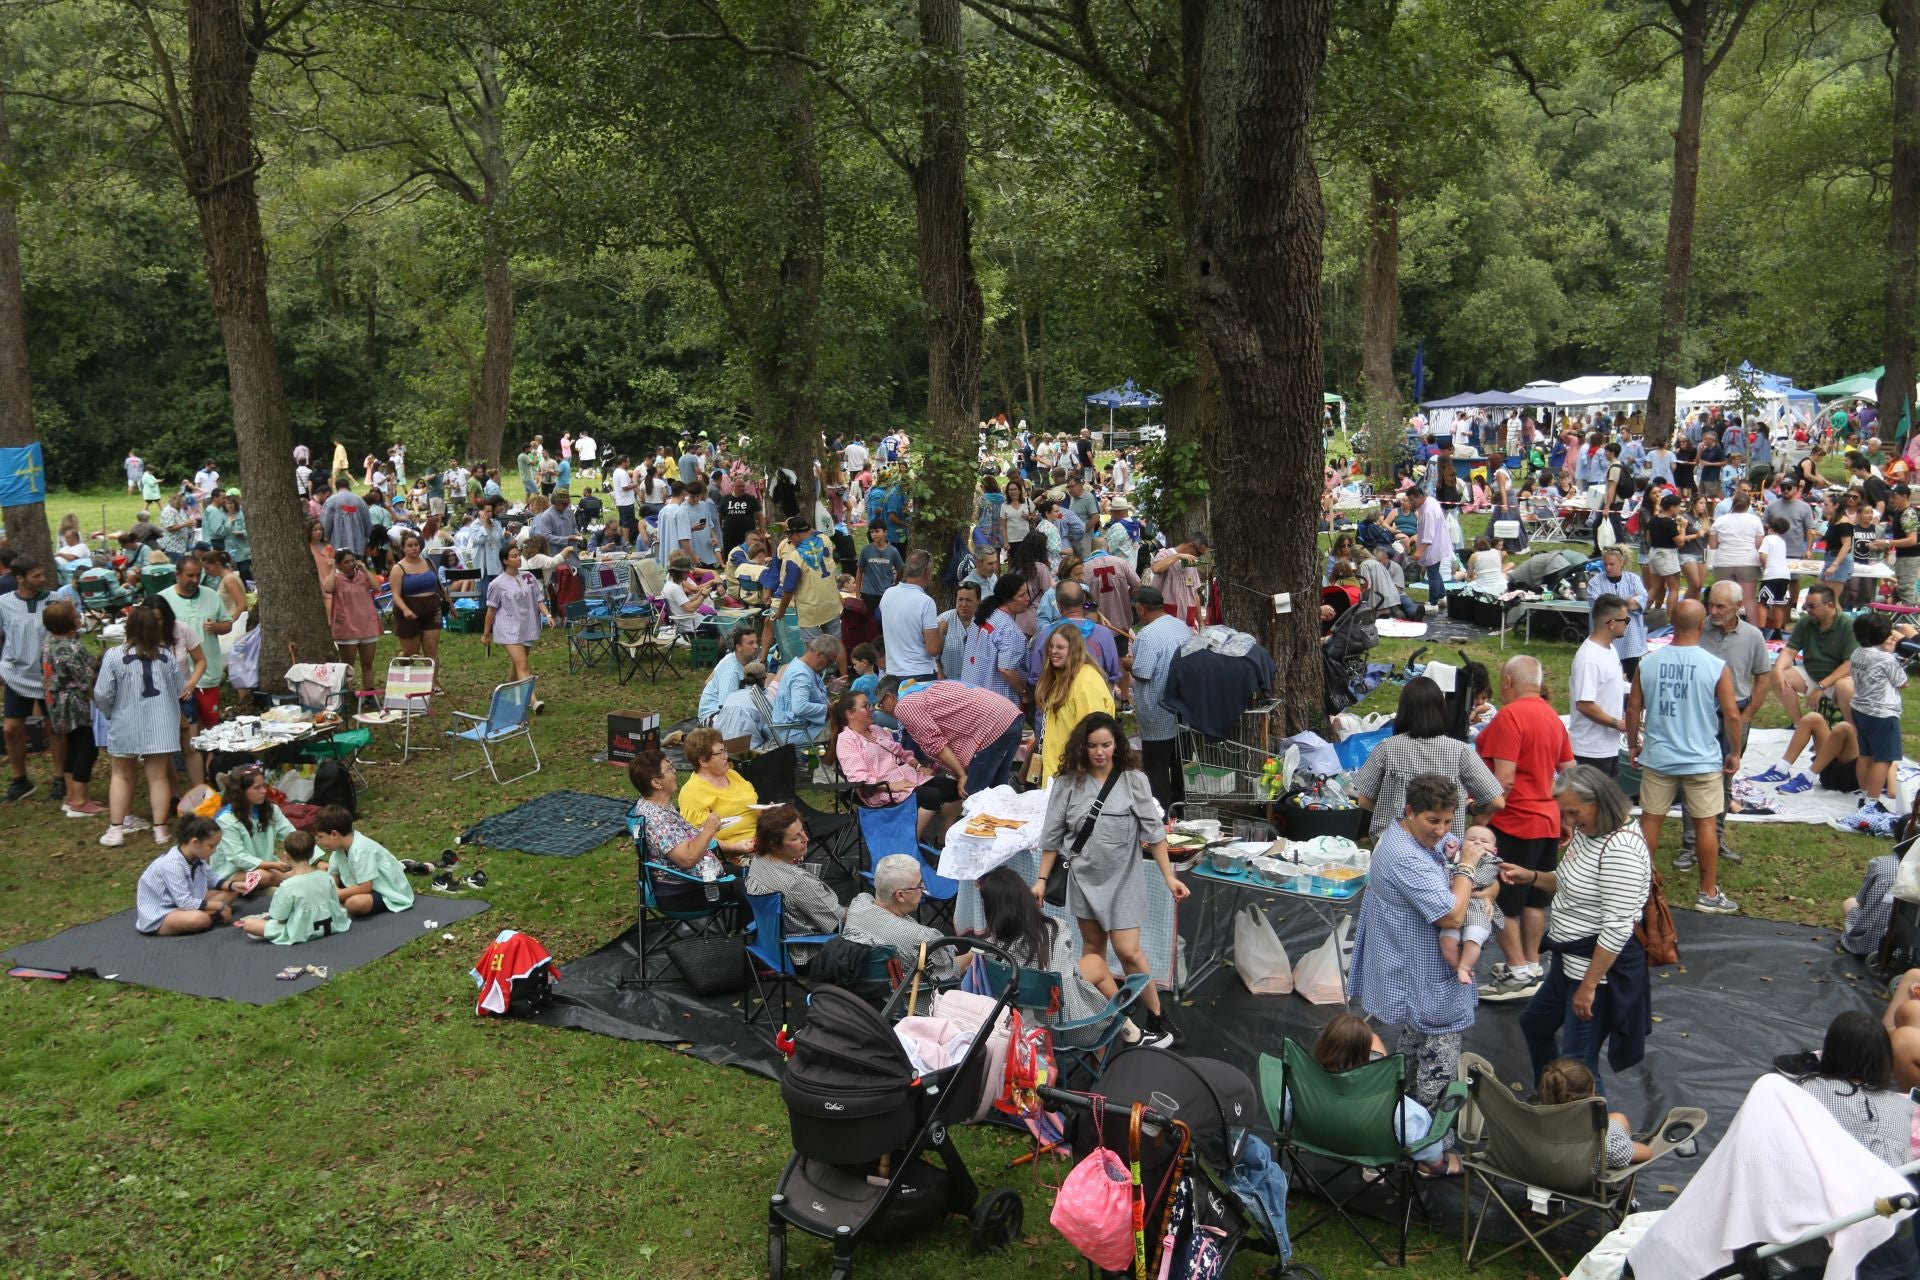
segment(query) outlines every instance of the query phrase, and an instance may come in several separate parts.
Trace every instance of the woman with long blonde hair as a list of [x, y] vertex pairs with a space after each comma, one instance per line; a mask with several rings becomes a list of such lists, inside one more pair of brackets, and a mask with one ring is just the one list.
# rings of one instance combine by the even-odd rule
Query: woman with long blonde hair
[[1042, 670], [1035, 692], [1036, 710], [1045, 716], [1041, 735], [1042, 781], [1050, 780], [1059, 770], [1067, 741], [1083, 718], [1098, 711], [1112, 716], [1117, 712], [1112, 690], [1099, 666], [1091, 659], [1080, 625], [1066, 620], [1055, 627], [1047, 639]]

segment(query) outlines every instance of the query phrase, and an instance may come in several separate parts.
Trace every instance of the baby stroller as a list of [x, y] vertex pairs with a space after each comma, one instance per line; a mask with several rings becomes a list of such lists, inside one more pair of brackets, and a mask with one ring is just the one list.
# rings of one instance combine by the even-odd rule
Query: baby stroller
[[1375, 611], [1361, 606], [1353, 606], [1341, 613], [1334, 623], [1323, 645], [1326, 713], [1330, 716], [1345, 710], [1367, 694], [1367, 652], [1379, 644]]
[[[1312, 1267], [1285, 1261], [1284, 1191], [1279, 1196], [1277, 1223], [1258, 1202], [1245, 1199], [1229, 1185], [1232, 1172], [1261, 1113], [1256, 1087], [1243, 1071], [1221, 1060], [1185, 1057], [1167, 1050], [1138, 1046], [1112, 1055], [1093, 1090], [1087, 1093], [1041, 1088], [1041, 1098], [1071, 1111], [1070, 1135], [1076, 1163], [1101, 1145], [1094, 1107], [1105, 1108], [1107, 1143], [1126, 1161], [1137, 1154], [1114, 1145], [1130, 1145], [1131, 1108], [1136, 1102], [1144, 1106], [1137, 1156], [1143, 1193], [1147, 1273], [1160, 1275], [1166, 1238], [1173, 1237], [1173, 1276], [1225, 1276], [1241, 1247], [1283, 1258], [1282, 1266], [1272, 1273], [1278, 1280], [1321, 1280]], [[1212, 1245], [1203, 1264], [1194, 1242], [1208, 1236]]]
[[1016, 995], [1020, 968], [1004, 951], [980, 939], [946, 937], [928, 945], [955, 944], [987, 953], [1011, 970], [1009, 982], [958, 1063], [923, 1075], [917, 1072], [893, 1029], [908, 984], [901, 984], [881, 1012], [841, 987], [823, 987], [813, 993], [806, 1023], [796, 1034], [781, 1086], [795, 1147], [769, 1203], [768, 1273], [771, 1280], [784, 1277], [787, 1231], [791, 1227], [833, 1242], [832, 1280], [852, 1280], [854, 1247], [865, 1238], [884, 1240], [914, 1235], [950, 1212], [970, 1216], [973, 1248], [982, 1252], [1000, 1249], [1019, 1235], [1025, 1215], [1019, 1193], [1002, 1187], [981, 1195], [953, 1142], [949, 1126], [970, 1122], [985, 1088], [999, 1085], [987, 1079], [991, 1037], [985, 1029], [997, 1026]]

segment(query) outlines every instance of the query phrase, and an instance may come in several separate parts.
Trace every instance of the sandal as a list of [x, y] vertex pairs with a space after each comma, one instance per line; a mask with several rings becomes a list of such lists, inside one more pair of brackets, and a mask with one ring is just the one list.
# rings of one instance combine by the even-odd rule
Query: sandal
[[1432, 1169], [1424, 1165], [1417, 1166], [1417, 1171], [1420, 1177], [1430, 1179], [1455, 1178], [1462, 1175], [1462, 1166], [1458, 1153], [1446, 1152], [1438, 1170]]

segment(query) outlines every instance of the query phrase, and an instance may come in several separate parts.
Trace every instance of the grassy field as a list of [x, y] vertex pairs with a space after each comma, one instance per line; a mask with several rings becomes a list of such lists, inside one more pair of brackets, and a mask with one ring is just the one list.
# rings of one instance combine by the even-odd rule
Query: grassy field
[[[573, 860], [482, 853], [493, 911], [331, 981], [312, 993], [261, 1010], [88, 981], [0, 985], [0, 1090], [8, 1098], [0, 1176], [0, 1274], [12, 1276], [554, 1276], [743, 1277], [764, 1273], [764, 1205], [788, 1146], [778, 1091], [768, 1082], [655, 1047], [474, 1017], [467, 969], [492, 933], [513, 926], [535, 933], [562, 961], [598, 946], [631, 924], [632, 854], [615, 843]], [[605, 669], [568, 678], [559, 641], [547, 638], [535, 658], [549, 710], [536, 727], [546, 770], [517, 784], [447, 783], [442, 756], [372, 767], [363, 825], [402, 856], [432, 858], [476, 819], [561, 787], [624, 795], [624, 775], [588, 758], [603, 746], [607, 710], [656, 709], [669, 724], [690, 712], [699, 687], [692, 679], [621, 689]], [[124, 908], [152, 848], [137, 837], [122, 849], [100, 849], [97, 823], [64, 820], [41, 794], [6, 812], [0, 848], [0, 949]], [[1726, 868], [1722, 881], [1750, 914], [1831, 925], [1877, 843], [1810, 827], [1737, 827], [1746, 865]], [[1078, 1275], [1077, 1259], [1045, 1222], [1052, 1195], [1024, 1169], [1003, 1176], [1026, 1194], [1028, 1230], [1017, 1249], [985, 1260], [966, 1253], [964, 1228], [952, 1219], [914, 1247], [863, 1250], [861, 1274], [880, 1277]], [[506, 664], [484, 656], [475, 637], [449, 637], [443, 653], [451, 706], [477, 711]], [[1373, 1265], [1352, 1238], [1331, 1227], [1311, 1236], [1300, 1254], [1330, 1277], [1355, 1276]], [[1019, 1146], [996, 1134], [969, 1129], [961, 1137], [977, 1177], [992, 1184]], [[1460, 1276], [1454, 1236], [1420, 1236], [1411, 1275]], [[794, 1236], [793, 1274], [825, 1274], [825, 1254]], [[1563, 691], [1571, 646], [1534, 645]], [[1361, 709], [1390, 709], [1398, 689], [1386, 686]], [[109, 529], [136, 507], [110, 499]], [[1413, 646], [1389, 642], [1381, 660], [1401, 660]], [[1524, 1260], [1486, 1274], [1528, 1276]], [[1468, 650], [1491, 663], [1492, 644]]]

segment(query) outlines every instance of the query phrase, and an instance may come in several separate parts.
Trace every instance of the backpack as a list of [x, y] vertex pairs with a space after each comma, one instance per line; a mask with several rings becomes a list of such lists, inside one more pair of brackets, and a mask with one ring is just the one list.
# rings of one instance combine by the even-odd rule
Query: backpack
[[324, 760], [315, 769], [311, 802], [317, 809], [336, 804], [357, 817], [357, 799], [351, 775], [345, 763], [338, 760]]

